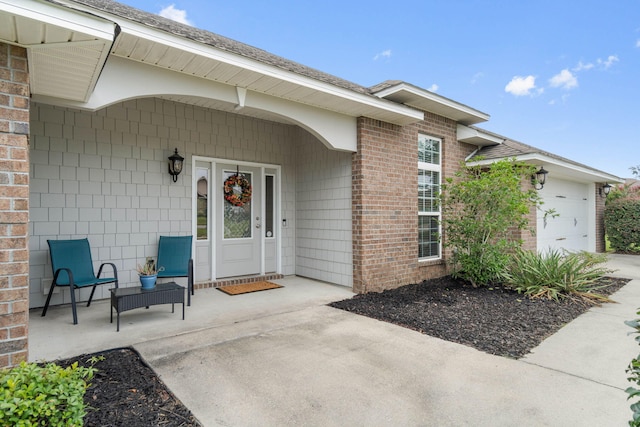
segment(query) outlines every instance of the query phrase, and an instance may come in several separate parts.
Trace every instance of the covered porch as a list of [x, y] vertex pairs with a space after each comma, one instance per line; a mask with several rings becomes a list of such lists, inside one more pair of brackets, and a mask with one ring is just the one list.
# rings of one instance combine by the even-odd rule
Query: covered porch
[[110, 300], [97, 300], [88, 308], [83, 304], [79, 304], [78, 310], [79, 324], [72, 325], [71, 308], [67, 305], [54, 306], [49, 309], [46, 317], [40, 317], [41, 309], [32, 309], [29, 313], [29, 361], [51, 361], [114, 348], [130, 346], [142, 343], [160, 342], [169, 337], [188, 336], [189, 333], [224, 327], [240, 322], [281, 314], [290, 313], [352, 297], [353, 293], [346, 287], [295, 276], [288, 276], [271, 282], [282, 284], [283, 288], [231, 296], [212, 288], [196, 290], [191, 307], [186, 307], [185, 320], [182, 320], [182, 308], [176, 304], [175, 313], [171, 313], [171, 305], [160, 305], [128, 311], [121, 314], [120, 332], [116, 332], [115, 313], [114, 323], [110, 323]]

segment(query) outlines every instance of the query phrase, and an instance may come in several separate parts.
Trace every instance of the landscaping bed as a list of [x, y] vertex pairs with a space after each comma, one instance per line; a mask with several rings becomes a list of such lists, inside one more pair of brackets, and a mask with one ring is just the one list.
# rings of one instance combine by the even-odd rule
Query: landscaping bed
[[[558, 301], [546, 299], [533, 299], [501, 286], [475, 288], [461, 280], [445, 277], [377, 293], [360, 294], [346, 300], [331, 303], [330, 306], [412, 329], [431, 336], [466, 345], [491, 354], [519, 359], [566, 324], [593, 306], [581, 298], [568, 298]], [[597, 292], [609, 296], [630, 281], [626, 279], [605, 277], [598, 281], [598, 286], [605, 286]]]

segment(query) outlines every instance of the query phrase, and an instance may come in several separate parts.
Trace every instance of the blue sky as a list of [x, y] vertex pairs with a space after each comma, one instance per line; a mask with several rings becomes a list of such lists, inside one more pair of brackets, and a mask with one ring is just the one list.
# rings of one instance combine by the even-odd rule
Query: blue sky
[[232, 2], [211, 0], [119, 0], [125, 4], [214, 32], [365, 86], [371, 86], [386, 80], [403, 80], [489, 114], [492, 118], [480, 127], [621, 177], [632, 177], [629, 168], [640, 163], [640, 0], [551, 0], [521, 1], [457, 0], [335, 1], [236, 0]]

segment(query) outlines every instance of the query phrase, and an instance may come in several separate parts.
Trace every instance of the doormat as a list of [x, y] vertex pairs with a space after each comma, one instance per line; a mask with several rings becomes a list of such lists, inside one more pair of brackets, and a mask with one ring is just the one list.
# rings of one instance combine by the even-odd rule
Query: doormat
[[258, 282], [248, 283], [234, 285], [230, 285], [217, 288], [219, 290], [230, 295], [235, 295], [266, 290], [280, 288], [284, 286], [282, 286], [271, 282], [263, 281]]

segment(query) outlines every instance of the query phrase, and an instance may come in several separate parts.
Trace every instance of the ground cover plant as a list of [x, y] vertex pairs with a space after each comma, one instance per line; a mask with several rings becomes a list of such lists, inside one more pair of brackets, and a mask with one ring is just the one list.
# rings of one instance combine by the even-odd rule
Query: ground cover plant
[[46, 425], [51, 426], [82, 426], [86, 410], [83, 398], [89, 382], [92, 378], [95, 372], [93, 365], [98, 359], [93, 357], [87, 360], [87, 366], [79, 366], [77, 362], [72, 363], [64, 367], [54, 363], [48, 363], [44, 365], [23, 362], [18, 366], [0, 371], [0, 425], [25, 427]]
[[[632, 359], [626, 371], [629, 376], [627, 380], [635, 385], [629, 387], [625, 390], [628, 395], [628, 400], [632, 400], [633, 402], [630, 407], [633, 413], [632, 418], [629, 422], [630, 427], [640, 427], [640, 354], [633, 359]], [[635, 339], [640, 345], [640, 318], [638, 318], [633, 320], [624, 322], [631, 327], [636, 331], [632, 333], [636, 335]], [[640, 317], [640, 309], [636, 314]]]

